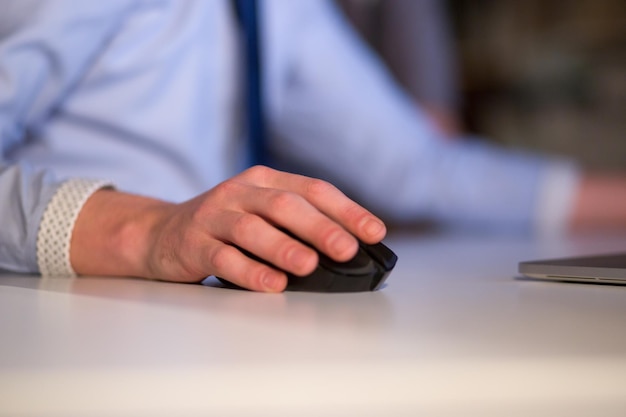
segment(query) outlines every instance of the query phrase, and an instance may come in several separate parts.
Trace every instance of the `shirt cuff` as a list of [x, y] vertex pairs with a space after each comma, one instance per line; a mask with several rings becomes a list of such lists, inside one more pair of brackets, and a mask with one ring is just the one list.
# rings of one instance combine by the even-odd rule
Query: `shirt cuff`
[[77, 275], [70, 264], [70, 244], [73, 228], [79, 213], [85, 203], [92, 194], [100, 189], [114, 186], [111, 182], [104, 180], [71, 179], [61, 184], [48, 204], [42, 217], [37, 237], [37, 263], [42, 276], [60, 276], [73, 277]]
[[539, 236], [548, 237], [560, 236], [566, 233], [578, 190], [581, 174], [579, 168], [572, 163], [564, 162], [557, 162], [547, 168], [538, 192], [534, 229]]

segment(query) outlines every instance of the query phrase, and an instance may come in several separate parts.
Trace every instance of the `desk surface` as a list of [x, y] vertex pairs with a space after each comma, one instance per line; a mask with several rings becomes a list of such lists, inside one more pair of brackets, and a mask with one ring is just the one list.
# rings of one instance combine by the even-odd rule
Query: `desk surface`
[[290, 293], [269, 295], [204, 286], [108, 278], [50, 279], [0, 274], [0, 416], [119, 416], [130, 417], [191, 416], [522, 416], [626, 416], [626, 287], [579, 284], [548, 283], [514, 279], [519, 260], [621, 250], [626, 251], [626, 237], [596, 238], [544, 242], [501, 237], [491, 237], [395, 235], [386, 241], [399, 255], [399, 262], [383, 290], [373, 293], [347, 294]]

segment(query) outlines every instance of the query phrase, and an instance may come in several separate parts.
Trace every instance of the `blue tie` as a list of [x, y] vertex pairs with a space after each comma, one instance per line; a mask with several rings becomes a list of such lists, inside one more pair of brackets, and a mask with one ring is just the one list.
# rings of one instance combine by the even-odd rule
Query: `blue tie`
[[245, 60], [246, 73], [245, 78], [247, 123], [249, 143], [249, 157], [248, 162], [250, 166], [258, 164], [267, 164], [267, 159], [265, 141], [265, 129], [263, 116], [261, 58], [259, 44], [259, 23], [256, 0], [235, 0], [235, 10], [242, 29], [245, 49]]

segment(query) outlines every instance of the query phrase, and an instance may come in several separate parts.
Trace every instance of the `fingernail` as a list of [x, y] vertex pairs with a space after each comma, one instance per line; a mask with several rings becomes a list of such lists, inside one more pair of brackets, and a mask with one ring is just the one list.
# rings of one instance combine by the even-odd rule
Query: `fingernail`
[[282, 280], [275, 276], [271, 274], [265, 274], [265, 275], [262, 279], [263, 286], [266, 291], [276, 292], [277, 291], [281, 291], [283, 285]]
[[364, 226], [364, 230], [366, 234], [373, 237], [378, 235], [383, 231], [384, 227], [384, 225], [380, 222], [376, 220], [370, 219], [368, 220], [367, 220]]
[[292, 266], [300, 270], [308, 269], [313, 261], [312, 259], [313, 257], [311, 252], [300, 248], [294, 248], [291, 253], [289, 257], [289, 261], [291, 262]]
[[332, 243], [332, 246], [335, 251], [339, 253], [344, 253], [348, 250], [351, 249], [354, 244], [354, 240], [347, 236], [346, 237], [343, 233], [338, 236], [337, 236]]

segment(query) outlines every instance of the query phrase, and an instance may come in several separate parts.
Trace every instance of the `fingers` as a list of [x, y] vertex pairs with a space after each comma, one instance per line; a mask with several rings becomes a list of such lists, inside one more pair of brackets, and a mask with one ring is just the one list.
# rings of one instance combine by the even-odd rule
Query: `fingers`
[[254, 260], [246, 256], [234, 247], [223, 243], [218, 243], [209, 251], [207, 259], [211, 266], [214, 275], [222, 277], [237, 285], [254, 291], [271, 292], [280, 292], [285, 289], [287, 282], [287, 278], [284, 273]]
[[315, 251], [306, 245], [290, 237], [262, 218], [254, 214], [230, 211], [223, 214], [213, 230], [214, 236], [224, 242], [231, 243], [269, 262], [280, 269], [302, 276], [309, 274], [317, 267], [318, 257]]
[[[157, 222], [154, 242], [157, 249], [149, 251], [155, 276], [180, 281], [189, 281], [212, 275], [219, 276], [238, 285], [252, 290], [271, 292], [282, 291], [288, 282], [284, 271], [298, 275], [307, 275], [315, 269], [319, 260], [316, 251], [307, 245], [312, 245], [337, 261], [346, 261], [353, 257], [358, 248], [357, 238], [367, 243], [376, 243], [384, 237], [386, 231], [383, 222], [327, 182], [277, 171], [264, 167], [254, 167], [235, 177], [222, 183], [206, 193], [171, 209], [166, 217], [170, 220]], [[287, 229], [303, 240], [306, 244], [288, 235], [281, 228]], [[253, 257], [268, 261], [271, 266]]]
[[339, 190], [328, 182], [295, 174], [285, 173], [261, 166], [251, 168], [244, 173], [243, 177], [257, 182], [260, 187], [289, 191], [302, 197], [319, 211], [333, 220], [362, 241], [368, 243], [376, 243], [383, 239], [386, 233], [386, 229], [383, 222], [367, 210], [350, 199]]
[[[347, 261], [354, 256], [358, 248], [358, 241], [340, 225], [323, 213], [301, 196], [295, 193], [283, 190], [264, 188], [252, 188], [248, 195], [250, 198], [247, 202], [246, 211], [255, 214], [259, 217], [265, 219], [270, 223], [286, 229], [333, 258], [338, 261]], [[284, 235], [284, 239], [294, 240]]]

